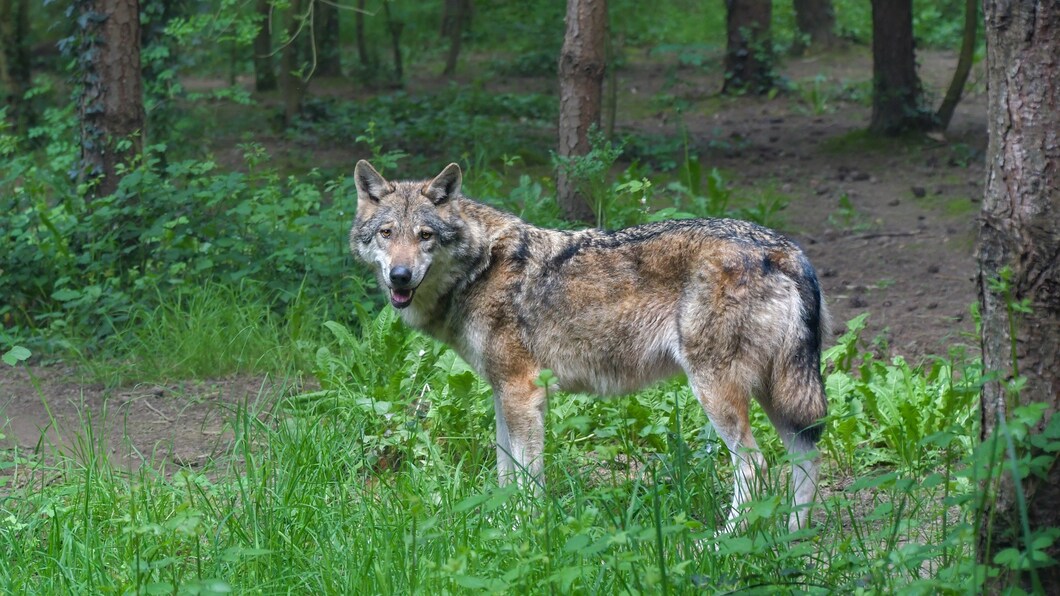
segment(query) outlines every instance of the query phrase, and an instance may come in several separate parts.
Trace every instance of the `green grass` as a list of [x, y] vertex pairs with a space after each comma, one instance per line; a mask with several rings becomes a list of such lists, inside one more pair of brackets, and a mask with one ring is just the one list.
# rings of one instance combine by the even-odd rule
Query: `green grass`
[[[497, 487], [493, 474], [492, 411], [489, 389], [449, 350], [404, 330], [389, 308], [375, 318], [362, 311], [359, 331], [333, 323], [310, 365], [323, 389], [290, 399], [266, 394], [221, 412], [233, 439], [226, 450], [201, 468], [143, 467], [133, 475], [117, 469], [86, 420], [86, 437], [74, 455], [20, 460], [20, 477], [30, 483], [5, 491], [0, 510], [0, 581], [15, 593], [303, 593], [576, 592], [581, 593], [731, 591], [802, 593], [973, 592], [982, 578], [973, 565], [978, 482], [970, 465], [979, 368], [958, 354], [925, 368], [875, 361], [859, 344], [860, 319], [827, 355], [832, 413], [821, 449], [824, 457], [823, 496], [810, 529], [788, 533], [783, 459], [778, 441], [761, 410], [754, 410], [754, 425], [771, 465], [762, 497], [746, 505], [738, 532], [722, 532], [732, 479], [728, 456], [682, 381], [670, 382], [622, 400], [598, 400], [582, 395], [554, 395], [549, 413], [545, 493], [536, 497], [515, 486]], [[144, 319], [143, 351], [154, 345], [149, 338], [182, 329], [179, 320], [208, 322], [207, 311], [226, 311], [235, 328], [253, 319], [222, 300], [239, 296], [215, 289], [175, 302]], [[250, 342], [230, 333], [211, 354], [230, 363], [270, 361], [248, 345], [288, 344], [277, 332]], [[202, 336], [189, 329], [171, 351], [190, 367]]]
[[246, 283], [236, 286], [209, 283], [200, 287], [182, 288], [158, 296], [156, 306], [135, 308], [128, 322], [115, 334], [107, 339], [106, 350], [111, 358], [81, 358], [81, 364], [109, 386], [127, 381], [156, 381], [211, 378], [236, 373], [259, 373], [288, 374], [305, 365], [308, 347], [320, 341], [326, 309], [322, 303], [312, 303], [299, 294], [283, 305], [256, 284]]

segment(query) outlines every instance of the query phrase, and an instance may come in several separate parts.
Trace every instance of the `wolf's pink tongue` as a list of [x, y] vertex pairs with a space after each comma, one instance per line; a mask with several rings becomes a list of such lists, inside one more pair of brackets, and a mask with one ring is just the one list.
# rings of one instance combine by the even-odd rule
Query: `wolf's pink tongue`
[[399, 301], [403, 302], [409, 300], [411, 297], [411, 291], [398, 290], [394, 289], [396, 290], [392, 290], [392, 294], [393, 298]]

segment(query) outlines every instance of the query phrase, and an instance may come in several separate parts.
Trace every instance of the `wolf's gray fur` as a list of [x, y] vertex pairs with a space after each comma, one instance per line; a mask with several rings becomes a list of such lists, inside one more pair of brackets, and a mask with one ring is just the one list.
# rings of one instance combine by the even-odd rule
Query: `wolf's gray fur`
[[814, 269], [796, 245], [775, 232], [751, 223], [728, 219], [701, 219], [659, 222], [612, 232], [598, 230], [560, 231], [540, 228], [461, 195], [461, 169], [452, 163], [432, 180], [389, 182], [363, 160], [354, 169], [359, 205], [350, 238], [352, 251], [373, 267], [404, 322], [450, 345], [493, 386], [496, 410], [498, 470], [502, 481], [531, 479], [543, 483], [543, 447], [546, 392], [534, 382], [543, 369], [551, 369], [563, 390], [611, 394], [629, 393], [660, 379], [684, 372], [714, 427], [729, 448], [737, 470], [731, 516], [750, 495], [765, 465], [747, 419], [750, 395], [757, 397], [794, 459], [792, 481], [797, 513], [791, 519], [792, 528], [805, 526], [816, 489], [817, 462], [813, 451], [828, 407], [820, 372], [820, 352], [829, 321]]

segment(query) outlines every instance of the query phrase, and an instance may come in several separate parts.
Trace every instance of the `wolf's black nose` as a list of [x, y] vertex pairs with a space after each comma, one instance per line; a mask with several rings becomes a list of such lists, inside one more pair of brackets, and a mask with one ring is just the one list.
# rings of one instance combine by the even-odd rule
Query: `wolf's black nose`
[[394, 287], [401, 288], [406, 288], [412, 279], [412, 273], [409, 268], [402, 266], [398, 266], [391, 269], [389, 277]]

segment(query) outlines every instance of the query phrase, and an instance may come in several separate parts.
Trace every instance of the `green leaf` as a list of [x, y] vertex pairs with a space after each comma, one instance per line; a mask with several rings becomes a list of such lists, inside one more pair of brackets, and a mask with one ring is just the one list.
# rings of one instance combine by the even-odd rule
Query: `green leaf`
[[489, 500], [492, 495], [488, 492], [471, 496], [461, 501], [454, 506], [452, 510], [454, 513], [458, 513], [472, 509]]
[[81, 292], [68, 288], [63, 288], [55, 291], [51, 296], [52, 298], [61, 302], [68, 302], [81, 297]]
[[576, 534], [567, 541], [564, 547], [564, 551], [569, 552], [576, 552], [586, 547], [591, 541], [590, 535], [582, 534]]
[[21, 346], [16, 345], [7, 351], [2, 358], [3, 362], [11, 366], [17, 366], [18, 363], [26, 360], [31, 356], [31, 352], [27, 349]]

